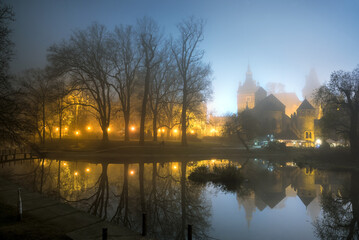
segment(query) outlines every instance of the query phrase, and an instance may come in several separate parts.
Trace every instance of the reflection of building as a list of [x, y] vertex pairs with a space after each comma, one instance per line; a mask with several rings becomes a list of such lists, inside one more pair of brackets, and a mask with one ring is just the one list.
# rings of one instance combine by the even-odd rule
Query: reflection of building
[[305, 206], [307, 214], [313, 221], [319, 216], [321, 207], [320, 202], [322, 192], [330, 192], [336, 195], [347, 197], [350, 184], [350, 173], [333, 172], [308, 168], [298, 169], [300, 168], [273, 166], [262, 160], [254, 160], [250, 163], [243, 165], [242, 169], [243, 177], [247, 179], [251, 186], [251, 190], [244, 191], [244, 195], [241, 191], [237, 191], [237, 199], [239, 207], [244, 209], [246, 220], [249, 226], [256, 210], [263, 211], [267, 206], [271, 209], [283, 207], [286, 203], [286, 198], [296, 198]]

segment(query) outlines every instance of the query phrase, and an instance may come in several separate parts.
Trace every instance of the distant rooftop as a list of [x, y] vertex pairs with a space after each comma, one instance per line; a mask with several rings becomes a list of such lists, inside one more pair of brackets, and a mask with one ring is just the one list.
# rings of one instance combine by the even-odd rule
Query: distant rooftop
[[314, 109], [312, 110], [316, 109], [311, 105], [307, 99], [306, 98], [298, 108], [297, 110]]

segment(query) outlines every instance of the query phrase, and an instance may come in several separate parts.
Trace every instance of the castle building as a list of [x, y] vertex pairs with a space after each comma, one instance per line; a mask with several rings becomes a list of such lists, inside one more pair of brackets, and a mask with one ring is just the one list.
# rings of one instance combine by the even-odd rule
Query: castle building
[[285, 93], [271, 94], [267, 96], [267, 92], [254, 81], [252, 73], [248, 65], [245, 82], [239, 86], [237, 94], [237, 110], [239, 114], [248, 109], [254, 116], [262, 130], [262, 134], [273, 134], [279, 136], [290, 135], [293, 140], [300, 140], [305, 141], [305, 146], [313, 146], [315, 139], [314, 132], [315, 134], [315, 120], [318, 119], [318, 112], [308, 100], [306, 99], [301, 103], [295, 93]]

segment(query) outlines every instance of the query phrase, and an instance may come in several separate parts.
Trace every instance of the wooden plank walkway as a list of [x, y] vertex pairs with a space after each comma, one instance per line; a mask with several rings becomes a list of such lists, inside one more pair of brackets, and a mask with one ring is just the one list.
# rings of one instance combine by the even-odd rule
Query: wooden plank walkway
[[[23, 216], [26, 215], [36, 220], [45, 222], [54, 226], [59, 229], [72, 239], [77, 240], [98, 240], [102, 239], [102, 229], [107, 227], [108, 235], [107, 239], [130, 240], [143, 240], [148, 238], [143, 237], [123, 226], [113, 224], [91, 215], [85, 212], [76, 209], [67, 204], [61, 202], [57, 200], [48, 198], [38, 193], [22, 189], [21, 192], [23, 211]], [[8, 206], [17, 207], [18, 197], [18, 185], [2, 178], [0, 178], [0, 203]]]

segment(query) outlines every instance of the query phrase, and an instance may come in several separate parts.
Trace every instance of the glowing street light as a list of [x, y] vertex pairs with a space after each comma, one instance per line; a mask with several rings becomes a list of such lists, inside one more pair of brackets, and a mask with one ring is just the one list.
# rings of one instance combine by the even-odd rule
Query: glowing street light
[[176, 129], [173, 130], [175, 134], [176, 133], [179, 131]]
[[130, 129], [131, 131], [135, 131], [135, 127], [133, 125]]
[[130, 172], [131, 175], [134, 175], [135, 172], [132, 170]]
[[193, 134], [194, 134], [194, 130], [191, 130], [190, 133]]
[[55, 130], [58, 131], [59, 131], [59, 128], [57, 126]]
[[109, 128], [111, 127], [107, 128], [107, 130], [109, 133], [111, 129]]
[[79, 173], [76, 171], [74, 173], [75, 176], [78, 176]]
[[88, 126], [87, 129], [89, 131], [93, 128], [90, 126]]
[[163, 129], [162, 127], [162, 133], [166, 132], [165, 131], [164, 127]]
[[86, 168], [86, 172], [89, 173], [90, 172], [90, 168]]
[[79, 136], [80, 132], [81, 131], [76, 131], [75, 134], [77, 136]]
[[67, 166], [67, 163], [65, 162], [64, 161], [63, 166]]

